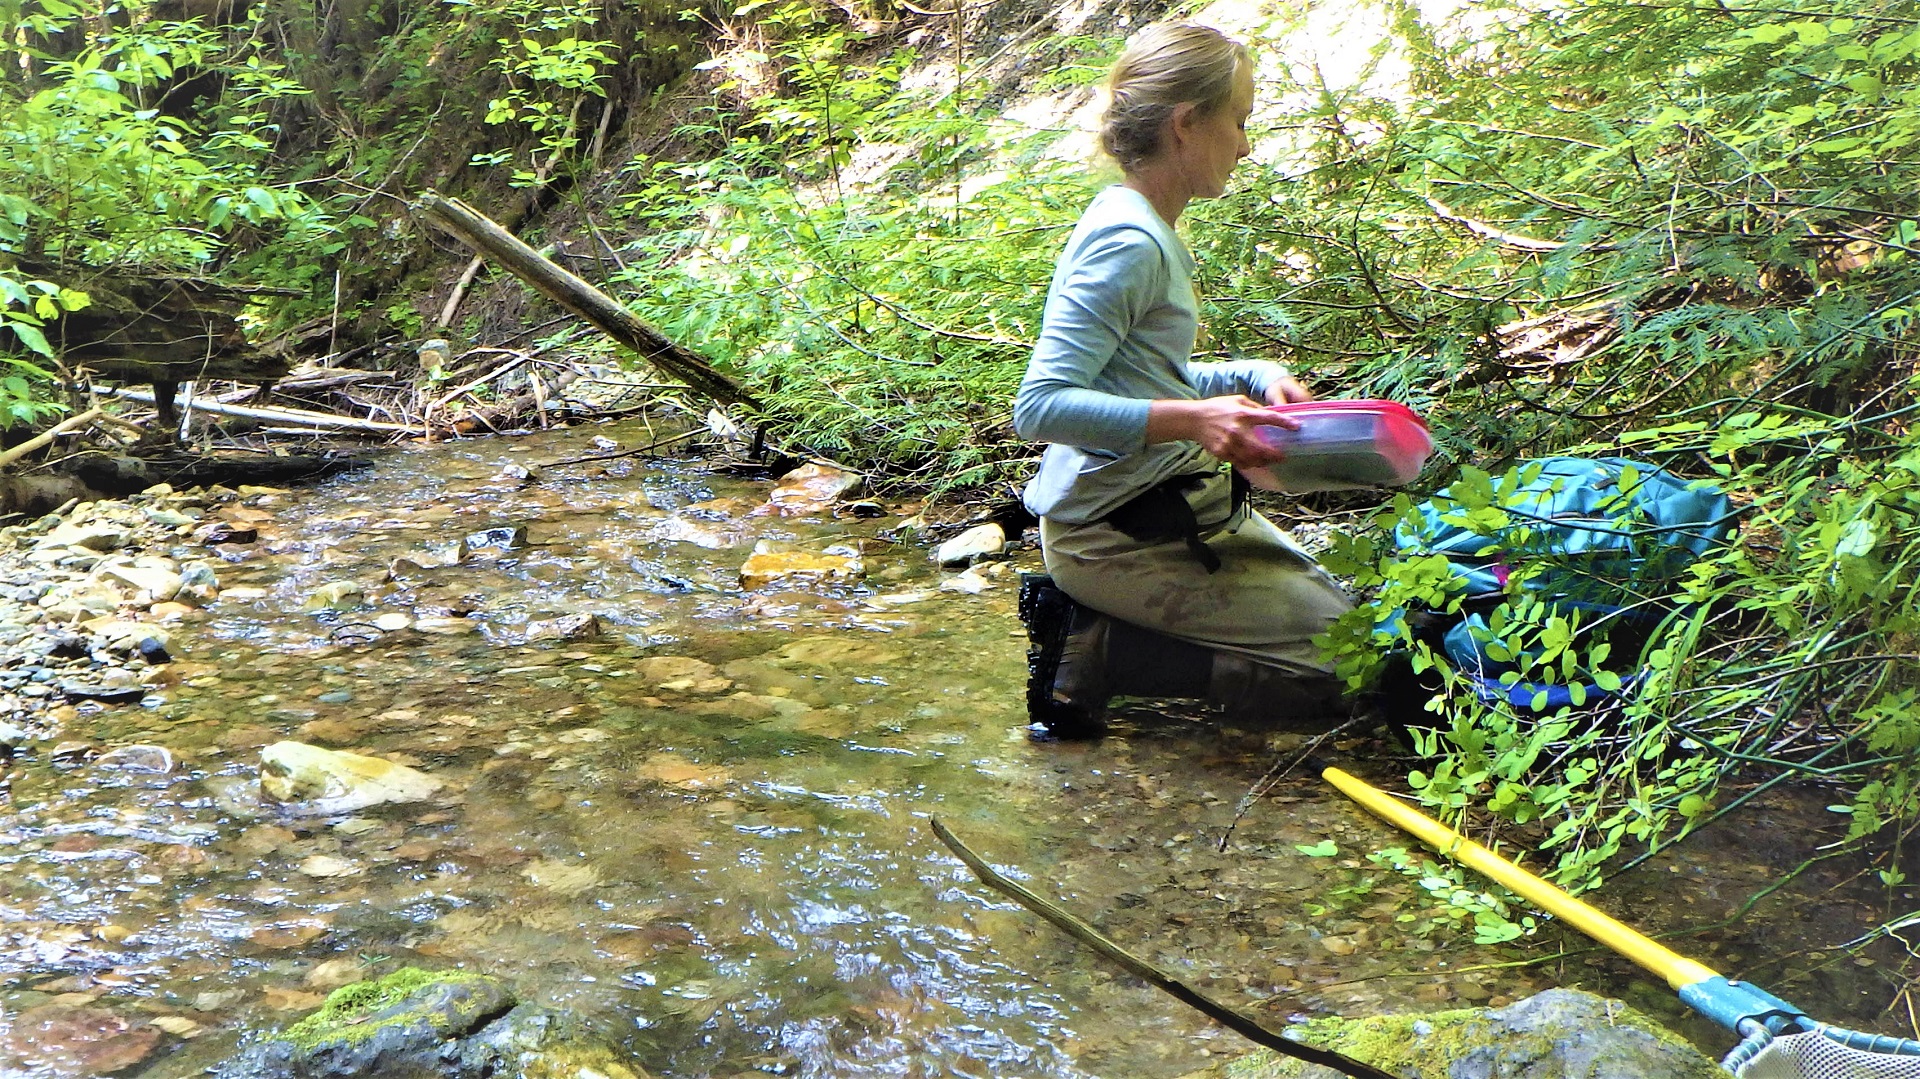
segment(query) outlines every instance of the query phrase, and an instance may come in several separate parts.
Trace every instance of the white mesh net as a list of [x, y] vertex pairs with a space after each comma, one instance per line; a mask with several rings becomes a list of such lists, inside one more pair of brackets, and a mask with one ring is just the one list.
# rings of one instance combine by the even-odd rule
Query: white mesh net
[[1904, 1056], [1850, 1048], [1820, 1033], [1803, 1033], [1778, 1037], [1735, 1073], [1742, 1079], [1920, 1079], [1920, 1056]]

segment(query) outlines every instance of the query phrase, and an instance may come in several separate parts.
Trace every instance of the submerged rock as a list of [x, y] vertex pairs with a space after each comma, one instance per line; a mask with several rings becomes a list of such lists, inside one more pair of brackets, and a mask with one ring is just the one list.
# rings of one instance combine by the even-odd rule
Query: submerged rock
[[528, 528], [524, 525], [494, 527], [468, 534], [461, 540], [459, 548], [461, 561], [471, 552], [487, 549], [509, 552], [520, 550], [528, 546]]
[[1004, 553], [1007, 537], [1001, 525], [991, 522], [970, 528], [940, 545], [933, 554], [933, 559], [941, 565], [951, 567], [968, 565], [983, 558], [998, 558]]
[[602, 628], [597, 616], [590, 614], [576, 614], [547, 619], [529, 621], [525, 627], [524, 640], [529, 643], [540, 641], [570, 641], [596, 639], [601, 635]]
[[[1300, 1041], [1343, 1053], [1398, 1075], [1434, 1079], [1724, 1079], [1726, 1072], [1679, 1037], [1625, 1004], [1576, 990], [1552, 989], [1498, 1010], [1479, 1008], [1428, 1014], [1314, 1021], [1289, 1032]], [[1184, 1079], [1318, 1079], [1333, 1073], [1265, 1051], [1189, 1075]]]
[[174, 771], [175, 761], [170, 751], [160, 746], [139, 744], [119, 747], [103, 754], [93, 762], [93, 767], [151, 774], [165, 774]]
[[297, 742], [281, 741], [262, 748], [260, 786], [262, 796], [297, 812], [323, 814], [344, 813], [378, 804], [417, 801], [430, 797], [444, 785], [440, 779], [390, 761], [348, 752], [329, 750]]
[[720, 693], [732, 688], [732, 680], [719, 675], [713, 664], [692, 657], [678, 656], [653, 656], [640, 660], [636, 665], [636, 675], [645, 682], [669, 691], [702, 694]]
[[378, 980], [357, 982], [332, 991], [321, 1008], [270, 1040], [252, 1047], [213, 1071], [223, 1079], [361, 1079], [576, 1079], [596, 1075], [609, 1079], [645, 1079], [645, 1073], [625, 1061], [568, 1015], [518, 1003], [510, 989], [494, 977], [459, 971], [432, 972], [405, 967]]
[[61, 690], [69, 700], [80, 701], [90, 700], [105, 703], [128, 703], [138, 701], [144, 697], [147, 691], [145, 686], [93, 684], [69, 680], [61, 683]]
[[818, 463], [810, 463], [785, 474], [770, 494], [766, 504], [753, 511], [754, 515], [799, 516], [815, 515], [827, 510], [843, 497], [857, 492], [865, 482], [860, 475]]
[[16, 1015], [0, 1040], [0, 1074], [72, 1079], [95, 1076], [126, 1070], [147, 1058], [159, 1043], [162, 1031], [146, 1023], [126, 1018], [104, 1008], [55, 1002], [32, 1007]]
[[325, 583], [315, 588], [308, 596], [303, 605], [303, 609], [310, 612], [326, 610], [341, 610], [360, 605], [365, 599], [365, 588], [357, 582], [348, 580]]
[[851, 583], [860, 580], [865, 574], [864, 564], [858, 556], [836, 553], [812, 553], [763, 549], [764, 540], [741, 566], [740, 577], [742, 586], [751, 591], [777, 585], [794, 586], [805, 583]]

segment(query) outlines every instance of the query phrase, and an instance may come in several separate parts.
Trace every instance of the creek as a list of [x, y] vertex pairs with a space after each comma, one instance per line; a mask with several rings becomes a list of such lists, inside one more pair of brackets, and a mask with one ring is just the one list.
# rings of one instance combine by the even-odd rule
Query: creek
[[[1266, 1019], [1505, 1003], [1557, 983], [1622, 997], [1682, 1027], [1716, 1057], [1731, 1040], [1684, 1018], [1665, 987], [1549, 927], [1524, 940], [1483, 947], [1420, 901], [1419, 883], [1367, 860], [1380, 847], [1411, 845], [1309, 778], [1285, 779], [1234, 824], [1237, 803], [1301, 733], [1228, 727], [1202, 713], [1133, 713], [1117, 735], [1091, 744], [1036, 744], [1023, 725], [1024, 637], [1014, 613], [1015, 567], [1038, 565], [1031, 551], [985, 575], [984, 592], [946, 591], [922, 544], [894, 539], [901, 519], [754, 516], [771, 486], [680, 463], [626, 459], [541, 473], [538, 464], [591, 453], [594, 436], [643, 445], [650, 432], [627, 424], [387, 451], [375, 469], [303, 491], [247, 499], [261, 537], [217, 565], [224, 598], [174, 634], [167, 686], [141, 706], [80, 705], [62, 735], [98, 746], [162, 744], [182, 763], [169, 775], [111, 772], [33, 755], [17, 766], [0, 833], [0, 900], [8, 942], [0, 957], [0, 1012], [75, 999], [139, 1022], [167, 1018], [167, 1038], [127, 1074], [172, 1075], [173, 1061], [297, 1019], [342, 979], [414, 966], [494, 972], [530, 999], [582, 1014], [659, 1077], [1179, 1076], [1247, 1046], [981, 887], [924, 827], [935, 813], [985, 856], [1144, 956]], [[1735, 921], [1673, 943], [1681, 951], [1765, 985], [1829, 1019], [1873, 1027], [1890, 993], [1876, 966], [1831, 947], [1884, 918], [1888, 898], [1831, 869], [1810, 873]], [[1845, 829], [1815, 793], [1783, 793], [1609, 886], [1600, 902], [1650, 932], [1718, 922], [1780, 875], [1808, 833]], [[288, 738], [388, 757], [448, 781], [435, 800], [326, 819], [276, 816], [249, 799], [261, 745]], [[861, 550], [869, 577], [857, 587], [742, 590], [737, 571], [756, 540]], [[582, 612], [600, 620], [595, 638], [523, 644], [527, 624]], [[450, 561], [465, 534], [523, 524], [529, 545]], [[1365, 736], [1334, 746], [1342, 758], [1391, 782], [1390, 745]], [[86, 1074], [58, 1061], [5, 1058], [0, 1071], [26, 1079]], [[311, 600], [346, 581], [364, 595], [329, 607]], [[536, 467], [530, 484], [502, 469]]]

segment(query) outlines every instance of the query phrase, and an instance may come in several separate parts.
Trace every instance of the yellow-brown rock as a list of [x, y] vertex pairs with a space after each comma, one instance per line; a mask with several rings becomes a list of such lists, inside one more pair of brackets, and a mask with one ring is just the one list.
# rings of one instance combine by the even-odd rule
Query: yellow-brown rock
[[740, 572], [742, 586], [751, 591], [775, 585], [794, 587], [806, 584], [823, 583], [846, 584], [856, 582], [864, 576], [864, 565], [859, 558], [844, 555], [801, 552], [757, 551], [743, 563]]

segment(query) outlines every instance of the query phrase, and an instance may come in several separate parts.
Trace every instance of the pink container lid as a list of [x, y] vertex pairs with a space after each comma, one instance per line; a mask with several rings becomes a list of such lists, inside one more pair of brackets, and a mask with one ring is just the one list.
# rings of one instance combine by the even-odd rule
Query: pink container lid
[[1259, 487], [1295, 493], [1398, 485], [1413, 481], [1434, 447], [1424, 419], [1402, 403], [1387, 400], [1367, 399], [1296, 402], [1270, 406], [1273, 411], [1301, 421], [1301, 430], [1267, 426], [1260, 431], [1264, 439], [1286, 453], [1286, 457], [1271, 467], [1242, 470], [1250, 482]]
[[1424, 418], [1409, 407], [1399, 402], [1381, 399], [1337, 399], [1285, 403], [1268, 406], [1271, 411], [1292, 416], [1300, 416], [1325, 413], [1346, 414], [1368, 414], [1392, 417], [1410, 421], [1424, 431], [1428, 429]]

